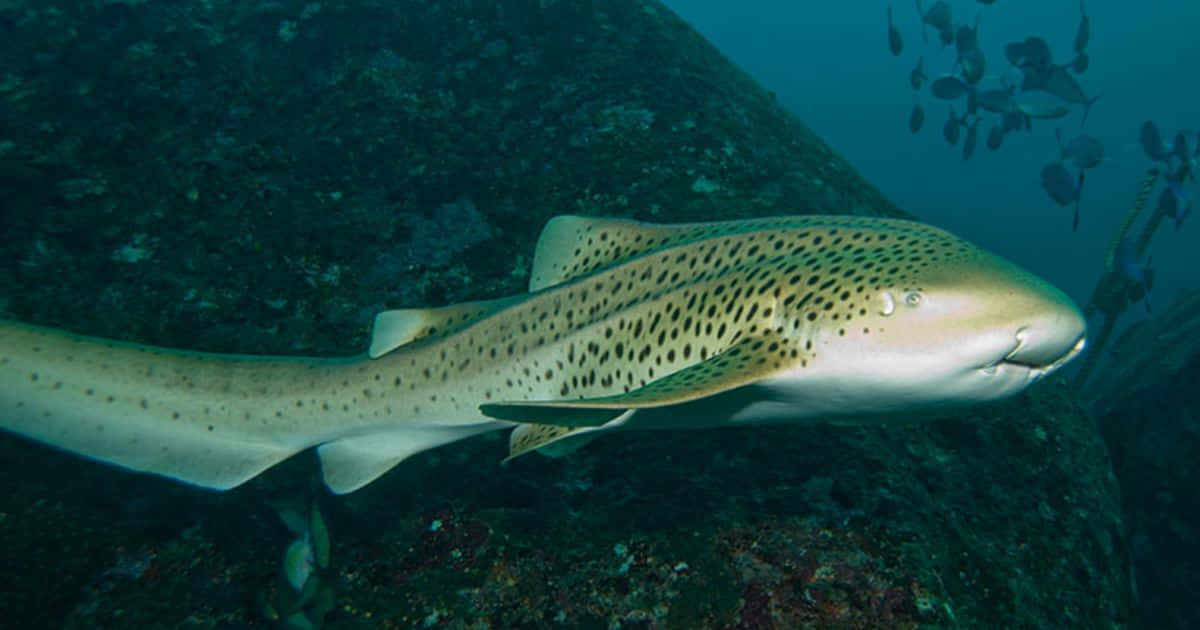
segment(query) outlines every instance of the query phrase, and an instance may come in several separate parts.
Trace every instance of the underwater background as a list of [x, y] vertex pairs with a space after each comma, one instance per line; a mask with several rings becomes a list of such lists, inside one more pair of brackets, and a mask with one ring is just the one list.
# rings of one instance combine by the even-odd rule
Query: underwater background
[[[1139, 144], [1139, 127], [1152, 119], [1170, 136], [1177, 130], [1200, 131], [1200, 84], [1190, 79], [1191, 70], [1200, 67], [1200, 47], [1196, 41], [1200, 4], [1176, 0], [1136, 6], [1114, 0], [1092, 0], [1084, 3], [1090, 20], [1089, 67], [1078, 77], [1088, 96], [1100, 96], [1085, 123], [1079, 106], [1063, 119], [1035, 121], [1032, 131], [1009, 134], [998, 151], [981, 149], [964, 161], [958, 146], [949, 146], [940, 132], [950, 104], [931, 95], [928, 86], [914, 92], [907, 79], [919, 56], [930, 79], [955, 73], [955, 46], [942, 46], [932, 32], [929, 43], [922, 40], [919, 14], [914, 2], [824, 3], [758, 1], [741, 3], [672, 0], [667, 3], [768, 89], [900, 207], [1032, 268], [1083, 303], [1088, 300], [1114, 230], [1128, 212], [1145, 171], [1155, 165]], [[1005, 60], [1003, 45], [1032, 36], [1044, 37], [1059, 63], [1071, 62], [1081, 5], [1072, 1], [1030, 3], [997, 1], [991, 5], [962, 1], [949, 2], [955, 23], [978, 24], [979, 41], [988, 61], [982, 85], [996, 85], [1006, 78], [1019, 84], [1021, 72]], [[1058, 206], [1044, 193], [1038, 176], [1044, 164], [1060, 159], [1053, 129], [1061, 127], [1066, 138], [1084, 131], [1103, 142], [1106, 157], [1083, 184], [1079, 232], [1071, 232], [1070, 209]], [[1153, 242], [1155, 287], [1152, 299], [1164, 305], [1174, 299], [1177, 290], [1196, 288], [1195, 226], [1180, 231], [1164, 229]], [[886, 9], [890, 4], [905, 47], [898, 57], [888, 53]], [[920, 133], [910, 133], [907, 116], [915, 103], [924, 104], [927, 120]], [[952, 102], [961, 115], [963, 98]]]
[[[122, 628], [1065, 628], [1189, 628], [1200, 624], [1197, 474], [1200, 308], [1195, 285], [1194, 222], [1164, 221], [1147, 251], [1155, 270], [1152, 288], [1104, 265], [1113, 237], [1151, 167], [1179, 168], [1151, 160], [1138, 134], [1145, 121], [1196, 146], [1194, 4], [1089, 2], [1091, 64], [1077, 79], [1097, 101], [1081, 127], [1081, 107], [1010, 133], [994, 153], [980, 143], [968, 161], [942, 137], [949, 104], [907, 80], [919, 55], [931, 80], [955, 72], [954, 47], [921, 40], [917, 6], [892, 5], [903, 50], [890, 54], [885, 3], [660, 3], [653, 0], [144, 2], [137, 0], [77, 0], [50, 4], [0, 1], [0, 316], [125, 341], [217, 352], [335, 356], [362, 353], [375, 312], [497, 297], [524, 291], [536, 235], [548, 218], [565, 212], [672, 222], [816, 212], [924, 219], [1023, 264], [1087, 305], [1096, 294], [1117, 328], [1086, 388], [1067, 371], [1012, 400], [935, 422], [879, 427], [784, 427], [608, 437], [562, 459], [528, 457], [501, 467], [506, 439], [493, 433], [414, 456], [363, 490], [339, 498], [324, 491], [315, 456], [304, 452], [233, 491], [216, 493], [91, 462], [0, 433], [0, 618], [13, 627]], [[1070, 61], [1081, 15], [1078, 3], [956, 2], [953, 24], [977, 24], [988, 85], [1022, 79], [1006, 60], [1005, 43], [1044, 36], [1060, 64]], [[1081, 226], [1043, 190], [1038, 173], [1061, 158], [1053, 130], [1099, 138], [1106, 154], [1081, 187]], [[917, 102], [928, 118], [915, 136], [907, 125]], [[1160, 177], [1136, 226], [1159, 207]]]

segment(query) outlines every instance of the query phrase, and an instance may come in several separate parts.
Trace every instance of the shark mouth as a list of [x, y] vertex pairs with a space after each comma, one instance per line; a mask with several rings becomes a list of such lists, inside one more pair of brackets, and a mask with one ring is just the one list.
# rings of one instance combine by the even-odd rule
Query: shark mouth
[[1070, 361], [1083, 351], [1086, 345], [1086, 337], [1081, 334], [1065, 352], [1049, 343], [1033, 344], [1029, 342], [1028, 328], [1022, 328], [1017, 331], [1015, 346], [1002, 358], [981, 368], [985, 374], [993, 374], [1000, 368], [1015, 369], [1028, 372], [1030, 377], [1036, 379], [1056, 370]]

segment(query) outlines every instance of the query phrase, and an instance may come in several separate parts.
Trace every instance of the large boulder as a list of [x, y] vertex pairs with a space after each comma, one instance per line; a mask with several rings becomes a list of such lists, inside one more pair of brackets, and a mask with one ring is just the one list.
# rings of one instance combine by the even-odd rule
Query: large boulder
[[1200, 291], [1181, 292], [1167, 309], [1130, 326], [1112, 345], [1084, 391], [1110, 452], [1120, 486], [1142, 622], [1152, 628], [1200, 628], [1200, 608], [1194, 604], [1196, 576], [1200, 574], [1200, 496], [1195, 489], [1200, 482], [1200, 464], [1196, 455], [1200, 450]]

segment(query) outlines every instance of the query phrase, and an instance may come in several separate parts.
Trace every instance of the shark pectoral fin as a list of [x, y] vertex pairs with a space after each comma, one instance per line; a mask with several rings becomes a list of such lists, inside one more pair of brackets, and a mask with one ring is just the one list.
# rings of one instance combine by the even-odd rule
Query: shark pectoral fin
[[565, 427], [599, 427], [617, 418], [627, 411], [628, 407], [606, 406], [599, 404], [592, 406], [588, 404], [591, 400], [600, 401], [606, 399], [581, 399], [566, 401], [541, 401], [488, 403], [480, 406], [480, 410], [483, 414], [496, 419], [525, 424], [546, 425]]
[[599, 427], [583, 427], [575, 428], [541, 424], [523, 424], [514, 428], [510, 435], [509, 444], [509, 454], [501, 463], [506, 463], [515, 458], [533, 451], [537, 451], [542, 454], [551, 457], [559, 457], [564, 456], [584, 446], [600, 434], [603, 429]]
[[402, 429], [371, 433], [344, 438], [325, 443], [317, 448], [324, 480], [331, 491], [337, 494], [350, 493], [370, 483], [407, 458], [421, 452], [486, 431], [502, 427], [497, 423], [465, 425], [406, 427]]
[[616, 419], [628, 410], [676, 405], [711, 396], [767, 378], [784, 367], [778, 349], [761, 338], [745, 338], [724, 351], [700, 362], [622, 394], [572, 400], [528, 401], [514, 401], [484, 404], [479, 408], [484, 415], [507, 421], [571, 427], [598, 427]]
[[373, 360], [403, 345], [422, 339], [457, 331], [509, 305], [522, 300], [526, 296], [511, 296], [505, 298], [461, 303], [439, 308], [421, 309], [399, 309], [380, 312], [375, 316], [368, 354]]

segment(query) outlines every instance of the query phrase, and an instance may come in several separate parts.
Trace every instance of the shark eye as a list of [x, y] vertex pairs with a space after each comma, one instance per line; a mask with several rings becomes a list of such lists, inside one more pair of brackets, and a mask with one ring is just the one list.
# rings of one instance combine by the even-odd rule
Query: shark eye
[[918, 306], [922, 300], [922, 296], [920, 292], [916, 291], [911, 291], [906, 293], [904, 298], [907, 305], [913, 307]]

